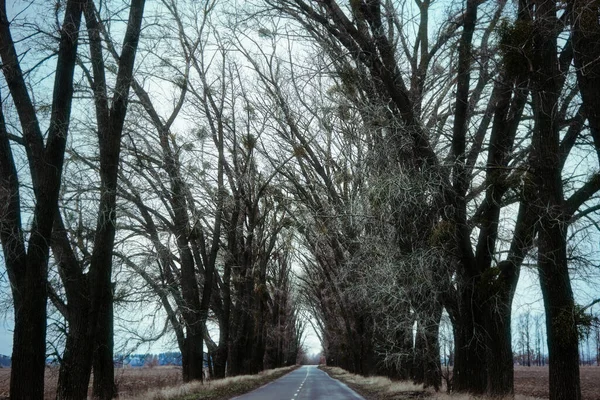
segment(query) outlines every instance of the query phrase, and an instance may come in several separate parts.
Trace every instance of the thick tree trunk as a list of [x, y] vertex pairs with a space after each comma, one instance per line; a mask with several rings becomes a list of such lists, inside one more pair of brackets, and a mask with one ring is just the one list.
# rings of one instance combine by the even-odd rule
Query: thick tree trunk
[[96, 334], [96, 340], [94, 352], [93, 369], [93, 399], [109, 400], [116, 396], [116, 389], [114, 381], [114, 364], [113, 360], [114, 338], [114, 325], [112, 296], [107, 303], [103, 305], [100, 314]]
[[425, 385], [425, 387], [433, 387], [437, 392], [441, 384], [441, 371], [439, 341], [439, 325], [443, 309], [442, 305], [435, 296], [424, 297], [420, 296], [415, 299], [420, 306], [417, 314], [415, 342], [413, 350], [413, 362], [411, 378], [416, 383]]
[[188, 327], [188, 332], [184, 342], [184, 349], [182, 349], [182, 362], [183, 378], [184, 382], [188, 382], [196, 380], [202, 380], [203, 376], [203, 336], [201, 332], [196, 332]]
[[442, 384], [439, 338], [439, 326], [442, 313], [442, 306], [439, 302], [433, 305], [431, 317], [424, 329], [425, 345], [424, 382], [425, 387], [433, 387], [437, 392]]
[[225, 378], [226, 374], [227, 353], [227, 346], [220, 343], [217, 349], [213, 355], [213, 359], [214, 379], [220, 379]]
[[250, 371], [247, 371], [252, 374], [256, 374], [264, 369], [264, 358], [266, 346], [265, 343], [265, 332], [264, 319], [261, 316], [255, 323], [255, 331], [254, 340], [252, 343], [248, 343], [250, 347], [251, 353], [251, 364]]
[[558, 80], [557, 45], [556, 30], [558, 26], [556, 2], [549, 0], [544, 0], [536, 4], [533, 41], [534, 49], [532, 60], [534, 71], [532, 75], [534, 119], [535, 123], [532, 144], [533, 171], [537, 188], [538, 234], [538, 268], [546, 315], [547, 338], [549, 355], [550, 400], [581, 400], [581, 393], [579, 370], [579, 362], [577, 318], [568, 269], [566, 238], [567, 221], [565, 215], [560, 156], [559, 122], [557, 118], [556, 108], [558, 101]]
[[269, 311], [267, 301], [266, 265], [261, 265], [261, 275], [259, 279], [255, 284], [256, 289], [252, 291], [256, 297], [254, 314], [254, 338], [253, 343], [250, 344], [252, 350], [251, 373], [255, 374], [263, 370], [265, 366], [264, 363], [265, 355], [267, 344], [267, 319]]
[[487, 395], [495, 397], [510, 395], [514, 393], [514, 372], [512, 348], [511, 323], [511, 313], [512, 299], [509, 298], [510, 294], [506, 292], [493, 296], [493, 304], [487, 304], [488, 318], [487, 316], [486, 364], [488, 369], [487, 378]]
[[581, 399], [581, 393], [579, 367], [578, 336], [576, 321], [576, 312], [566, 258], [566, 242], [565, 233], [557, 222], [553, 221], [548, 224], [545, 232], [540, 232], [539, 240], [540, 244], [538, 266], [546, 316], [546, 324], [549, 358], [550, 400], [570, 399], [577, 400]]
[[412, 366], [411, 377], [414, 383], [419, 384], [423, 384], [425, 380], [424, 371], [425, 373], [426, 342], [425, 344], [425, 331], [422, 323], [418, 321], [416, 331], [414, 348], [413, 349], [413, 359]]
[[214, 352], [209, 350], [207, 353], [208, 374], [209, 377], [214, 377], [214, 372], [215, 374], [214, 367]]
[[26, 283], [25, 295], [19, 299], [15, 298], [15, 323], [13, 337], [13, 345], [10, 390], [11, 398], [16, 400], [43, 399], [44, 393], [44, 377], [46, 353], [46, 283], [45, 268], [39, 270], [40, 277], [28, 276]]
[[[231, 328], [232, 335], [230, 345], [229, 367], [228, 372], [229, 376], [234, 376], [249, 373], [251, 373], [251, 367], [253, 351], [255, 329], [253, 315], [254, 302], [253, 295], [253, 279], [250, 273], [251, 267], [247, 266], [240, 271], [242, 281], [237, 286], [238, 299], [233, 312]], [[249, 265], [246, 261], [244, 264]]]
[[372, 375], [375, 369], [374, 363], [375, 357], [373, 353], [373, 325], [371, 317], [363, 314], [359, 314], [354, 317], [356, 321], [356, 335], [359, 340], [360, 345], [359, 348], [359, 373], [364, 376]]
[[[89, 326], [89, 307], [86, 303], [85, 297], [78, 302], [74, 301], [69, 310], [69, 323], [65, 349], [59, 371], [59, 377], [57, 391], [57, 400], [82, 400], [87, 399], [88, 393], [88, 386], [91, 373], [93, 353], [93, 347], [90, 343], [88, 330]], [[82, 291], [87, 290], [82, 287]]]
[[233, 376], [242, 375], [243, 354], [242, 356], [243, 351], [239, 348], [243, 347], [239, 340], [237, 336], [233, 336], [229, 345], [227, 368], [227, 376]]
[[[413, 348], [412, 337], [412, 329], [399, 329], [396, 334], [396, 342], [397, 350], [400, 354], [399, 359], [394, 368], [395, 378], [401, 380], [409, 380], [413, 367], [412, 352]], [[409, 316], [405, 314], [405, 318], [409, 318]]]
[[483, 344], [483, 338], [479, 338], [475, 337], [475, 330], [465, 326], [461, 326], [455, 329], [455, 359], [453, 373], [453, 389], [458, 392], [468, 392], [476, 394], [481, 394], [485, 392], [487, 381], [487, 375], [485, 365], [485, 347]]
[[466, 392], [476, 394], [482, 394], [486, 392], [487, 380], [486, 349], [485, 340], [485, 314], [479, 299], [476, 295], [475, 288], [477, 283], [472, 279], [462, 285], [459, 314], [454, 326], [455, 358], [453, 373], [453, 390], [460, 392]]

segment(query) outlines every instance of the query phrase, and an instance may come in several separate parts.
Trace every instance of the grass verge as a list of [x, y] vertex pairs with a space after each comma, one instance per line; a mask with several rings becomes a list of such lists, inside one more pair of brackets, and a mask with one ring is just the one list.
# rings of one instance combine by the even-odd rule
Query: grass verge
[[130, 397], [120, 397], [121, 400], [202, 400], [206, 399], [215, 400], [226, 400], [231, 398], [251, 391], [279, 378], [297, 368], [297, 366], [287, 367], [263, 371], [256, 375], [246, 375], [231, 377], [223, 379], [207, 381], [203, 384], [202, 382], [193, 382], [166, 388], [152, 390], [136, 396]]
[[[421, 385], [416, 385], [408, 381], [392, 381], [388, 378], [379, 376], [375, 376], [365, 377], [351, 373], [338, 367], [319, 366], [322, 370], [329, 374], [332, 378], [340, 380], [368, 400], [402, 400], [417, 399], [440, 400], [484, 400], [492, 398], [471, 395], [467, 394], [449, 394], [440, 392], [436, 393], [431, 389], [426, 389]], [[516, 395], [510, 400], [542, 400], [538, 398]], [[497, 397], [493, 400], [499, 400]]]

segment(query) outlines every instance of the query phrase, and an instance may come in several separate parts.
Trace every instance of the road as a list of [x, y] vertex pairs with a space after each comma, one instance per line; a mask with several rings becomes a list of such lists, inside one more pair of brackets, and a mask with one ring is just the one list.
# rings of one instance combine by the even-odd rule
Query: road
[[366, 400], [343, 383], [333, 378], [315, 366], [303, 366], [288, 374], [262, 387], [244, 395], [233, 398], [236, 400], [340, 400], [352, 399], [357, 400]]

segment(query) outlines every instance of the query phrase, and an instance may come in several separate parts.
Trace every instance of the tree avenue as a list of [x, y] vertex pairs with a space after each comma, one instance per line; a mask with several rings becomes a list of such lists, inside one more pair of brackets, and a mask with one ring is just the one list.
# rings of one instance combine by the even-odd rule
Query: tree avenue
[[[114, 361], [117, 355], [162, 339], [181, 352], [183, 381], [203, 380], [207, 367], [214, 378], [253, 373], [298, 362], [307, 350], [302, 346], [307, 324], [315, 328], [327, 363], [364, 375], [383, 375], [441, 390], [444, 378], [447, 390], [493, 396], [514, 395], [514, 343], [522, 345], [520, 360], [543, 365], [542, 332], [546, 332], [550, 399], [581, 399], [579, 340], [592, 332], [594, 298], [585, 298], [572, 279], [597, 276], [600, 170], [600, 22], [597, 4], [589, 0], [568, 1], [296, 0], [134, 0], [124, 5], [117, 1], [70, 0], [11, 6], [0, 0], [0, 52], [2, 67], [0, 122], [0, 240], [14, 307], [11, 399], [43, 399], [45, 362], [49, 357], [60, 362], [56, 399], [78, 399], [93, 398], [110, 399], [116, 396]], [[528, 314], [519, 317], [519, 340], [513, 330], [513, 304], [522, 270], [530, 265], [537, 274], [546, 319], [535, 317], [535, 339]], [[443, 319], [451, 321], [451, 351], [440, 349]], [[452, 375], [444, 377], [441, 362], [452, 358]]]

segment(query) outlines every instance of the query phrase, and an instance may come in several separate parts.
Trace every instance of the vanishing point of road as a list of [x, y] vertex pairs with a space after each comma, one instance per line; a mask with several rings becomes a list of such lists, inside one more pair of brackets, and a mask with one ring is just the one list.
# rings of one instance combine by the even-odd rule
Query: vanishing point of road
[[343, 383], [333, 378], [315, 366], [303, 366], [280, 378], [258, 389], [233, 399], [238, 400], [342, 400], [351, 399], [354, 400], [366, 400]]

